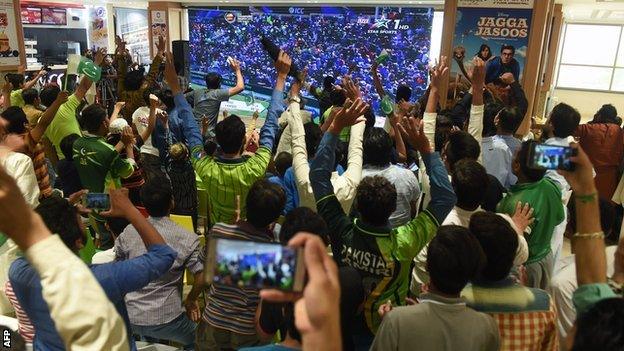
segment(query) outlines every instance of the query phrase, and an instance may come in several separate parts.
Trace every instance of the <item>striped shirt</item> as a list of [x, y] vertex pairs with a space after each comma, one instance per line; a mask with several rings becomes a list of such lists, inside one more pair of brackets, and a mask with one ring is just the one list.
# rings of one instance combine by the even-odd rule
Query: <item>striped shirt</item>
[[240, 194], [241, 211], [240, 218], [246, 218], [246, 210], [245, 206], [247, 193], [255, 181], [264, 177], [268, 165], [271, 157], [271, 149], [265, 146], [261, 146], [255, 154], [248, 158], [241, 157], [237, 159], [211, 158], [205, 157], [195, 161], [194, 166], [204, 185], [209, 194], [209, 200], [211, 223], [233, 223], [235, 216], [235, 211], [236, 207], [235, 202], [236, 196]]
[[[200, 259], [200, 250], [199, 237], [194, 233], [188, 231], [177, 225], [167, 217], [149, 217], [148, 220], [163, 237], [166, 243], [177, 253], [177, 257], [168, 272], [148, 284], [140, 289], [128, 293], [125, 298], [130, 322], [135, 325], [150, 326], [168, 323], [181, 315], [185, 311], [182, 305], [183, 274], [187, 267], [193, 275], [203, 270], [203, 265]], [[115, 241], [115, 248], [116, 261], [123, 261], [137, 257], [146, 253], [146, 248], [136, 229], [130, 224]]]
[[18, 331], [26, 343], [32, 343], [35, 334], [35, 330], [26, 313], [22, 308], [17, 299], [14, 292], [10, 281], [7, 281], [5, 285], [5, 293], [8, 299], [13, 307], [15, 311], [16, 317], [18, 321]]
[[[206, 306], [202, 315], [202, 319], [214, 327], [245, 335], [252, 335], [256, 334], [255, 322], [255, 313], [259, 303], [260, 299], [258, 290], [253, 288], [242, 288], [215, 283], [210, 286], [207, 296]], [[272, 241], [273, 236], [271, 232], [265, 229], [260, 230], [255, 228], [246, 221], [240, 221], [233, 225], [218, 223], [212, 227], [209, 236], [222, 237], [230, 239], [268, 242]], [[206, 260], [203, 250], [201, 256], [202, 261]]]
[[26, 134], [25, 141], [28, 152], [28, 156], [30, 156], [33, 162], [35, 173], [40, 191], [40, 198], [46, 198], [52, 196], [52, 188], [50, 184], [48, 168], [46, 162], [44, 149], [41, 143], [35, 143], [33, 139], [30, 131]]

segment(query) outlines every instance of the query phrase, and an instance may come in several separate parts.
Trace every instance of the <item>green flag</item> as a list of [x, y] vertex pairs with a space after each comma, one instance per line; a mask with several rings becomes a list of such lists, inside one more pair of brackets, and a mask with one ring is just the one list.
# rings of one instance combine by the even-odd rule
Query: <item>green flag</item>
[[386, 95], [382, 98], [381, 103], [381, 109], [384, 114], [387, 115], [391, 114], [393, 111], [394, 107], [390, 97], [387, 95]]
[[100, 81], [101, 75], [101, 68], [94, 63], [94, 62], [87, 58], [81, 57], [79, 65], [77, 70], [79, 74], [83, 74], [85, 75], [94, 82]]

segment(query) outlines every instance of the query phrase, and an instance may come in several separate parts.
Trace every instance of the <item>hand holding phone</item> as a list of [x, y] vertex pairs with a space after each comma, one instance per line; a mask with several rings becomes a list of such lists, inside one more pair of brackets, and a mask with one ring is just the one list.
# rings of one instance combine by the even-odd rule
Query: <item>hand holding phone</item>
[[303, 290], [305, 270], [302, 250], [273, 243], [246, 241], [213, 237], [208, 240], [205, 278], [207, 284], [217, 283], [241, 288], [245, 287], [262, 288], [271, 288], [286, 291], [299, 291]]
[[110, 199], [109, 194], [103, 193], [86, 193], [83, 198], [83, 205], [85, 208], [97, 211], [106, 211], [110, 209]]
[[556, 170], [573, 171], [575, 166], [575, 164], [570, 160], [577, 155], [577, 150], [573, 148], [569, 147], [536, 143], [532, 143], [529, 150], [528, 167], [534, 169]]

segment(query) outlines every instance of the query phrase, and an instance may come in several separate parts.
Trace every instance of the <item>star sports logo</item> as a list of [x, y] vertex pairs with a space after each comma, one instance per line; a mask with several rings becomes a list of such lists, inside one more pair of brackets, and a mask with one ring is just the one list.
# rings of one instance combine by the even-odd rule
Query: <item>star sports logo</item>
[[380, 29], [382, 28], [389, 29], [388, 25], [392, 21], [384, 17], [378, 19], [377, 19], [376, 19], [374, 24], [372, 24], [371, 29]]

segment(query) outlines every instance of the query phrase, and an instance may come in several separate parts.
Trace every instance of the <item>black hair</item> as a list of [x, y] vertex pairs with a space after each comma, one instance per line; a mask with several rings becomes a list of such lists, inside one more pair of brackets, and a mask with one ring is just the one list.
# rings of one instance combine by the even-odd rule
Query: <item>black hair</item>
[[61, 90], [58, 86], [54, 85], [50, 85], [50, 86], [45, 87], [41, 90], [40, 95], [41, 103], [47, 107], [50, 107], [56, 99]]
[[210, 156], [214, 156], [215, 152], [217, 151], [218, 145], [215, 140], [215, 139], [211, 137], [209, 138], [205, 138], [204, 142], [203, 149], [206, 155]]
[[346, 96], [344, 90], [342, 89], [333, 89], [330, 93], [330, 99], [332, 106], [343, 106], [346, 100]]
[[463, 227], [455, 225], [441, 226], [427, 248], [427, 261], [426, 266], [429, 273], [431, 282], [437, 290], [443, 293], [452, 295], [460, 293], [467, 283], [475, 278], [479, 272], [485, 260], [484, 255], [479, 243], [469, 230]]
[[287, 152], [283, 151], [285, 152], [280, 152], [275, 158], [274, 162], [276, 170], [279, 176], [280, 177], [284, 177], [284, 175], [288, 168], [292, 167], [293, 158], [291, 154]]
[[326, 245], [329, 243], [328, 236], [328, 228], [324, 219], [317, 213], [306, 207], [299, 207], [292, 210], [286, 214], [284, 221], [281, 227], [279, 238], [281, 243], [285, 245], [299, 232], [307, 232], [320, 236]]
[[550, 116], [550, 123], [552, 124], [554, 137], [565, 138], [574, 134], [581, 120], [581, 115], [576, 109], [571, 106], [564, 103], [558, 103], [553, 109]]
[[522, 174], [526, 177], [529, 182], [535, 182], [540, 181], [544, 176], [547, 170], [543, 169], [536, 169], [528, 167], [529, 151], [532, 145], [537, 142], [530, 140], [522, 143], [521, 147], [518, 151], [515, 157], [517, 162], [519, 163]]
[[464, 131], [459, 131], [449, 134], [448, 141], [444, 149], [444, 153], [447, 161], [450, 166], [451, 170], [458, 161], [465, 159], [477, 160], [480, 154], [481, 149], [478, 141], [470, 134]]
[[576, 323], [576, 331], [572, 351], [614, 350], [624, 350], [624, 299], [620, 297], [615, 297], [602, 300], [596, 303], [588, 310], [578, 316]]
[[618, 116], [617, 115], [617, 109], [611, 104], [604, 104], [597, 112], [594, 116], [594, 122], [603, 123], [617, 123]]
[[211, 89], [218, 89], [221, 87], [221, 83], [222, 79], [221, 75], [215, 72], [211, 72], [207, 74], [206, 74], [205, 78], [206, 88]]
[[246, 130], [244, 122], [236, 115], [231, 115], [216, 124], [215, 132], [218, 145], [220, 146], [223, 152], [227, 154], [241, 151], [243, 147]]
[[167, 111], [171, 111], [175, 106], [174, 98], [171, 90], [170, 89], [166, 89], [164, 90], [159, 90], [154, 93], [159, 99], [166, 107]]
[[435, 135], [434, 134], [436, 150], [434, 151], [440, 152], [447, 142], [452, 130], [453, 126], [453, 120], [446, 115], [442, 114], [438, 114], [436, 118]]
[[457, 196], [457, 205], [468, 210], [475, 210], [483, 201], [486, 193], [485, 192], [489, 183], [489, 178], [484, 167], [476, 161], [471, 159], [464, 159], [457, 162], [452, 169], [452, 182], [453, 188]]
[[161, 176], [157, 176], [147, 180], [143, 186], [141, 187], [140, 194], [141, 201], [148, 213], [152, 217], [164, 217], [169, 215], [173, 198], [173, 192], [169, 181], [165, 178]]
[[150, 95], [153, 94], [157, 90], [150, 88], [144, 90], [142, 96], [145, 106], [150, 106]]
[[106, 219], [106, 223], [108, 228], [112, 233], [113, 235], [118, 236], [119, 236], [130, 223], [124, 218], [120, 218], [112, 217]]
[[523, 121], [524, 116], [520, 112], [518, 108], [514, 107], [505, 107], [500, 111], [498, 115], [499, 123], [500, 127], [503, 132], [514, 133]]
[[34, 88], [30, 88], [22, 91], [22, 97], [25, 103], [26, 104], [30, 105], [34, 105], [35, 101], [39, 96], [39, 92], [35, 89]]
[[92, 104], [83, 109], [81, 115], [81, 125], [90, 133], [97, 133], [103, 121], [108, 117], [106, 109], [102, 106], [98, 104]]
[[129, 91], [136, 91], [140, 89], [144, 81], [144, 75], [145, 71], [143, 67], [139, 69], [130, 71], [126, 74], [124, 81], [125, 89]]
[[255, 181], [249, 190], [246, 200], [246, 204], [247, 221], [257, 228], [264, 228], [278, 219], [284, 209], [286, 201], [286, 196], [284, 191], [279, 185], [272, 183], [265, 179]]
[[323, 133], [319, 126], [313, 122], [309, 122], [304, 125], [305, 138], [306, 148], [308, 158], [312, 158], [315, 156], [317, 148], [319, 144], [322, 137]]
[[397, 194], [395, 186], [382, 176], [369, 176], [362, 179], [357, 189], [356, 196], [356, 210], [360, 213], [362, 220], [376, 226], [382, 226], [387, 224], [390, 216], [396, 209]]
[[329, 91], [333, 90], [335, 81], [336, 81], [335, 77], [331, 76], [325, 76], [323, 80], [323, 89], [327, 91]]
[[1, 112], [0, 116], [8, 122], [8, 124], [6, 127], [6, 132], [9, 134], [21, 134], [26, 133], [27, 129], [28, 121], [26, 116], [24, 112], [21, 107], [16, 106], [12, 106]]
[[479, 276], [479, 280], [486, 282], [498, 281], [507, 277], [513, 265], [518, 245], [518, 235], [507, 220], [493, 212], [479, 211], [472, 215], [469, 226], [470, 231], [478, 240], [487, 258], [486, 263]]
[[501, 48], [501, 52], [500, 50], [501, 54], [504, 50], [510, 50], [512, 51], [512, 55], [515, 54], [515, 47], [512, 45], [502, 45]]
[[400, 84], [397, 88], [396, 92], [395, 101], [396, 102], [398, 103], [402, 100], [409, 102], [411, 98], [412, 93], [412, 89], [408, 86], [403, 84]]
[[5, 76], [7, 81], [11, 83], [13, 87], [13, 90], [17, 90], [21, 88], [24, 83], [26, 77], [22, 74], [10, 73]]
[[[476, 52], [476, 56], [480, 57], [482, 60], [486, 61], [492, 56], [492, 52], [491, 48], [487, 45], [482, 43], [477, 53]], [[483, 57], [481, 56], [481, 52], [486, 48], [488, 49], [489, 55], [488, 57]]]
[[387, 166], [391, 161], [393, 143], [388, 133], [382, 128], [373, 127], [364, 134], [363, 151], [363, 163], [367, 165], [380, 166]]
[[71, 161], [73, 160], [73, 145], [75, 141], [79, 138], [80, 138], [80, 135], [76, 134], [70, 134], [62, 139], [59, 146], [66, 160]]
[[488, 137], [496, 135], [497, 130], [495, 122], [495, 119], [499, 112], [505, 108], [501, 103], [497, 102], [486, 103], [484, 110], [484, 115], [482, 137]]
[[78, 217], [77, 209], [65, 199], [57, 195], [55, 195], [41, 199], [39, 206], [35, 210], [42, 218], [47, 228], [53, 233], [58, 234], [62, 241], [71, 251], [77, 251], [76, 241], [81, 239], [84, 244], [86, 242], [85, 234], [81, 229]]

